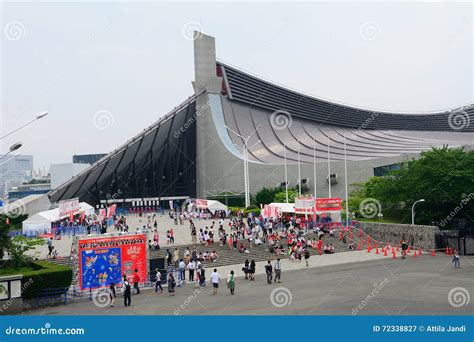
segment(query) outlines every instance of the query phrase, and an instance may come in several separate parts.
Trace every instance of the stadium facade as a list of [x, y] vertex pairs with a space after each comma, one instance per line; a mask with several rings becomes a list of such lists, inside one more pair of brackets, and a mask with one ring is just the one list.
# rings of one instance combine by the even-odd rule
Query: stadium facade
[[[249, 187], [252, 194], [264, 186], [273, 187], [285, 181], [285, 163], [289, 186], [296, 186], [299, 178], [319, 197], [344, 197], [344, 158], [348, 161], [348, 184], [366, 181], [374, 172], [391, 168], [402, 161], [417, 156], [420, 152], [445, 145], [452, 147], [465, 146], [471, 149], [474, 141], [474, 106], [466, 106], [448, 111], [426, 114], [389, 113], [352, 107], [312, 97], [265, 80], [216, 60], [215, 38], [196, 32], [194, 43], [195, 78], [192, 82], [195, 94], [142, 132], [89, 167], [74, 178], [51, 191], [49, 195], [52, 202], [77, 197], [82, 201], [97, 205], [105, 200], [119, 202], [152, 199], [159, 200], [220, 197], [222, 194], [244, 196], [244, 160], [248, 161]], [[248, 152], [244, 150], [245, 140]]]

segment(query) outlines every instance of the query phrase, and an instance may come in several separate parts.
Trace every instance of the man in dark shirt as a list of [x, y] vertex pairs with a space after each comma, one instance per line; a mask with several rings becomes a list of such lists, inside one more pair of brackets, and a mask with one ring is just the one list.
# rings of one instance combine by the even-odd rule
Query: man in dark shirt
[[267, 265], [265, 265], [265, 269], [267, 277], [267, 284], [271, 284], [272, 282], [272, 273], [273, 269], [270, 260], [269, 259]]

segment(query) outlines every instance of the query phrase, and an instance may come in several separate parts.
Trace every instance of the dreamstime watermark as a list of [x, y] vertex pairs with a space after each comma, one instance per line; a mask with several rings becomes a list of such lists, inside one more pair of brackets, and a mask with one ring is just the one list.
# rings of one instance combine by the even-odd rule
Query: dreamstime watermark
[[367, 198], [363, 200], [362, 200], [359, 206], [359, 211], [362, 217], [370, 219], [375, 217], [376, 216], [381, 213], [381, 204], [377, 199], [371, 198]]
[[121, 198], [122, 193], [121, 189], [119, 189], [114, 193], [113, 194], [107, 193], [106, 195], [106, 199], [109, 201], [113, 201]]
[[185, 39], [189, 40], [193, 40], [202, 38], [204, 33], [202, 25], [200, 23], [193, 21], [189, 21], [184, 24], [182, 28], [182, 34]]
[[290, 113], [288, 111], [284, 110], [275, 110], [270, 116], [270, 123], [273, 128], [277, 130], [282, 130], [288, 128], [290, 128], [292, 123], [292, 117]]
[[24, 202], [20, 199], [9, 204], [5, 211], [6, 216], [13, 219], [19, 217], [23, 215], [26, 215], [26, 206]]
[[292, 294], [290, 290], [288, 288], [284, 287], [280, 287], [273, 289], [270, 295], [270, 301], [272, 305], [278, 308], [291, 305], [292, 301]]
[[361, 36], [363, 40], [370, 41], [375, 40], [380, 36], [382, 32], [381, 28], [379, 24], [373, 21], [367, 21], [360, 26], [360, 36]]
[[11, 21], [6, 24], [4, 28], [4, 34], [7, 40], [14, 41], [19, 40], [25, 37], [26, 33], [26, 30], [24, 24], [19, 21]]
[[188, 119], [183, 125], [174, 131], [173, 135], [175, 139], [178, 139], [181, 135], [185, 133], [185, 131], [193, 125], [196, 121], [198, 117], [199, 117], [210, 108], [210, 104], [208, 100], [207, 102], [196, 111], [193, 116]]
[[370, 126], [370, 124], [381, 114], [377, 112], [372, 112], [370, 116], [358, 127], [357, 131], [360, 132], [361, 130], [365, 130], [366, 128]]
[[9, 295], [7, 289], [2, 285], [0, 285], [0, 294], [4, 294], [10, 297], [0, 308], [0, 313], [2, 313], [8, 309], [17, 299], [21, 297], [22, 293], [31, 286], [34, 282], [33, 278], [29, 278], [28, 281], [24, 282], [21, 286], [19, 292], [20, 293], [13, 293]]
[[10, 326], [5, 329], [5, 334], [8, 335], [85, 335], [85, 328], [53, 328], [50, 323], [44, 323], [44, 327], [34, 328], [17, 328]]
[[196, 299], [199, 294], [203, 291], [201, 287], [199, 287], [195, 289], [192, 294], [187, 297], [182, 304], [177, 307], [174, 312], [174, 315], [178, 316], [179, 315]]
[[93, 302], [96, 307], [103, 308], [111, 305], [112, 303], [112, 298], [110, 294], [106, 291], [98, 291], [93, 294], [92, 299]]
[[455, 287], [450, 290], [448, 294], [448, 301], [451, 306], [457, 308], [464, 306], [467, 306], [470, 302], [470, 296], [469, 292], [466, 288], [460, 287]]
[[447, 217], [441, 220], [439, 226], [443, 227], [451, 221], [470, 201], [474, 199], [474, 193], [470, 193], [467, 195], [463, 194], [461, 201], [448, 215]]
[[452, 112], [448, 115], [448, 124], [451, 129], [456, 130], [461, 130], [466, 128], [469, 127], [470, 123], [470, 117], [468, 113], [464, 109], [460, 109]]
[[390, 281], [386, 278], [380, 282], [376, 282], [373, 284], [373, 288], [371, 292], [369, 293], [365, 299], [363, 299], [361, 303], [356, 307], [352, 309], [352, 315], [356, 315], [366, 307], [383, 289], [389, 282]]
[[113, 115], [110, 111], [102, 110], [98, 110], [93, 116], [93, 126], [100, 130], [104, 130], [114, 125], [115, 119]]

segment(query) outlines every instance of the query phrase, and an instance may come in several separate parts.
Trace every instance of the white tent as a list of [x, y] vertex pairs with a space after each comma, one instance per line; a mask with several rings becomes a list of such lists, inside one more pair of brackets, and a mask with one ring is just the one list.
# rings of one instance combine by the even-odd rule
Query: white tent
[[[40, 212], [30, 217], [26, 220], [22, 222], [22, 231], [24, 235], [31, 236], [41, 234], [51, 233], [51, 224], [58, 221], [68, 216], [64, 215], [60, 217], [59, 212], [59, 207], [51, 210]], [[79, 212], [83, 212], [87, 215], [92, 215], [94, 212], [94, 208], [90, 205], [84, 202], [81, 202]]]
[[207, 200], [207, 208], [213, 213], [214, 213], [219, 210], [227, 210], [228, 208], [227, 206], [218, 201], [214, 200]]

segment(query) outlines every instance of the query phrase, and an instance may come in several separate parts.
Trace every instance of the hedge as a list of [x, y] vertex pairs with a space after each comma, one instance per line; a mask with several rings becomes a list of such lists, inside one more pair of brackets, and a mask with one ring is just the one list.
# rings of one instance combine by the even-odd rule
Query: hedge
[[29, 299], [34, 298], [37, 292], [49, 288], [65, 288], [70, 286], [72, 281], [72, 269], [65, 266], [45, 261], [37, 261], [28, 268], [23, 268], [16, 270], [10, 268], [0, 269], [0, 275], [6, 275], [21, 274], [23, 275], [22, 282], [22, 297], [25, 299]]

